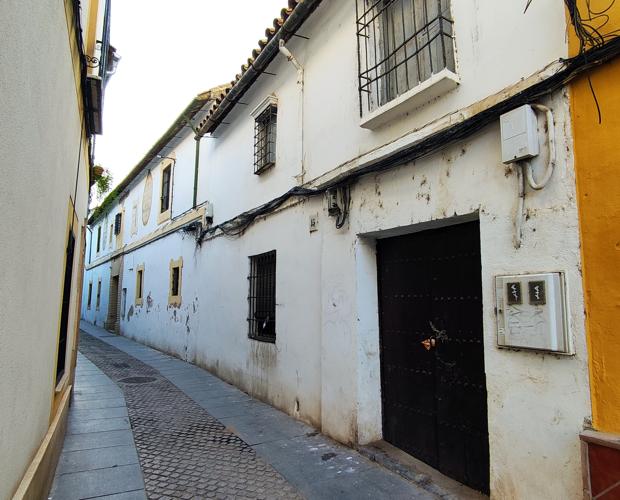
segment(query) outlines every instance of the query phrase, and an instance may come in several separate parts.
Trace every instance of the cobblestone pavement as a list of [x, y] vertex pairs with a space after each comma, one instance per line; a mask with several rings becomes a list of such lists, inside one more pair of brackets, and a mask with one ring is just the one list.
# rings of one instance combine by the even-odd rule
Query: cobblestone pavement
[[[458, 492], [441, 488], [426, 475], [416, 470], [414, 479], [380, 466], [374, 461], [374, 450], [365, 456], [322, 435], [315, 429], [271, 406], [263, 403], [197, 366], [123, 336], [115, 335], [87, 322], [81, 322], [81, 349], [104, 373], [81, 354], [74, 394], [74, 409], [79, 405], [71, 425], [76, 436], [68, 436], [65, 442], [69, 467], [60, 468], [61, 479], [80, 484], [87, 497], [75, 490], [71, 495], [58, 495], [52, 500], [70, 500], [96, 497], [100, 500], [144, 500], [144, 494], [113, 494], [103, 491], [126, 492], [139, 486], [128, 480], [134, 479], [132, 467], [137, 468], [142, 480], [142, 466], [150, 498], [173, 498], [165, 485], [178, 485], [174, 498], [207, 498], [292, 498], [354, 500], [429, 500], [462, 498]], [[92, 400], [102, 394], [101, 383], [113, 385], [119, 399]], [[89, 462], [75, 467], [79, 449], [90, 449], [84, 453], [97, 455]], [[121, 422], [114, 407], [121, 403], [124, 409], [126, 401], [131, 421]], [[141, 452], [129, 457], [113, 452], [138, 445]], [[115, 446], [100, 459], [95, 448]], [[126, 481], [111, 488], [110, 479], [113, 475]], [[114, 475], [115, 469], [126, 463], [135, 464]], [[156, 488], [164, 488], [163, 493], [150, 493]], [[229, 449], [231, 457], [220, 457]], [[208, 482], [211, 490], [200, 486]]]
[[284, 498], [288, 499], [303, 498], [279, 473], [257, 456], [254, 450], [154, 369], [110, 345], [83, 333], [80, 340], [80, 351], [108, 376], [119, 385], [124, 395], [149, 499], [235, 498], [270, 499]]

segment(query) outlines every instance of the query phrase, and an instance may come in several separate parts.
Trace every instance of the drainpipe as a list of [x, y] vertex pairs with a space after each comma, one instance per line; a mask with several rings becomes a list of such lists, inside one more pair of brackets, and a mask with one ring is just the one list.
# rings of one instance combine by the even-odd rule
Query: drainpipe
[[195, 140], [196, 144], [195, 159], [194, 179], [193, 188], [193, 208], [196, 208], [197, 204], [197, 200], [198, 178], [199, 167], [200, 147], [200, 141], [201, 137], [196, 135]]
[[254, 82], [266, 69], [270, 62], [274, 59], [278, 52], [280, 39], [287, 41], [295, 34], [297, 30], [319, 5], [322, 0], [296, 0], [296, 5], [284, 23], [239, 78], [217, 106], [214, 112], [210, 114], [200, 128], [200, 134], [212, 133], [219, 125]]
[[199, 131], [192, 122], [190, 118], [186, 115], [186, 124], [191, 128], [195, 135], [194, 140], [195, 138], [196, 143], [195, 156], [194, 179], [193, 186], [193, 203], [192, 208], [196, 208], [197, 204], [198, 175], [199, 169], [200, 147], [200, 141], [202, 136]]
[[92, 244], [93, 232], [91, 228], [87, 225], [86, 227], [90, 233], [89, 251], [88, 260], [88, 264], [92, 263], [91, 262]]
[[304, 162], [304, 139], [303, 135], [304, 121], [304, 70], [299, 62], [285, 45], [285, 41], [282, 39], [279, 40], [279, 50], [297, 70], [297, 83], [300, 87], [299, 100], [299, 120], [298, 127], [299, 135], [300, 153], [301, 157], [300, 162], [300, 174], [294, 177], [298, 180], [299, 185], [303, 185], [305, 173]]

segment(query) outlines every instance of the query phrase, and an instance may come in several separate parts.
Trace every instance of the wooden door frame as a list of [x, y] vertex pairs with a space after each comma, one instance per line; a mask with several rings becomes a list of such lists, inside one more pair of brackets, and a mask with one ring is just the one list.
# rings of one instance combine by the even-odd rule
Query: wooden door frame
[[[376, 257], [377, 275], [376, 289], [377, 305], [377, 329], [379, 349], [381, 344], [380, 305], [378, 276], [379, 274], [379, 263], [377, 247], [377, 241], [402, 236], [407, 236], [426, 231], [434, 231], [474, 222], [478, 224], [478, 231], [480, 231], [480, 220], [476, 211], [475, 213], [443, 220], [427, 222], [406, 227], [372, 233], [365, 235], [367, 239], [372, 238]], [[379, 354], [379, 390], [381, 395], [383, 388], [383, 373], [382, 356]], [[482, 343], [481, 347], [483, 355], [486, 355], [484, 341], [484, 321], [483, 317], [481, 322], [482, 332]], [[379, 401], [381, 417], [381, 434], [383, 437], [383, 426], [384, 422], [383, 413], [383, 400]], [[482, 256], [482, 241], [478, 240], [478, 248]], [[480, 280], [483, 289], [482, 276], [482, 262], [480, 262], [481, 269], [480, 274]], [[488, 406], [488, 394], [486, 416], [488, 422], [489, 411]], [[487, 449], [490, 455], [490, 442], [487, 438]], [[481, 307], [485, 307], [481, 298]], [[483, 371], [485, 369], [483, 361]], [[481, 311], [482, 316], [485, 312]]]
[[357, 325], [356, 323], [358, 345], [357, 409], [356, 427], [357, 443], [362, 445], [383, 439], [381, 396], [381, 387], [379, 349], [380, 334], [379, 325], [379, 306], [376, 251], [377, 240], [476, 221], [480, 220], [478, 211], [476, 211], [471, 213], [448, 218], [421, 222], [409, 225], [382, 229], [377, 231], [358, 233], [355, 247]]

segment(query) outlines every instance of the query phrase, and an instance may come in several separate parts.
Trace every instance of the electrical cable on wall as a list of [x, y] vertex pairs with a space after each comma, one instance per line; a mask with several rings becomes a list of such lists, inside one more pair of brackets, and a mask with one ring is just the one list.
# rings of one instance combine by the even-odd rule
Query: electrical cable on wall
[[[603, 31], [605, 27], [610, 21], [609, 13], [617, 0], [609, 0], [608, 6], [600, 10], [593, 10], [591, 4], [591, 0], [585, 0], [586, 16], [582, 15], [577, 4], [577, 0], [564, 0], [567, 9], [576, 35], [580, 42], [580, 54], [588, 49], [600, 47], [614, 38], [620, 36], [620, 29], [615, 30], [605, 33]], [[534, 0], [527, 0], [526, 6], [524, 12], [527, 12]]]
[[[579, 54], [583, 54], [589, 49], [602, 47], [607, 43], [620, 36], [620, 29], [613, 30], [606, 33], [603, 31], [605, 27], [610, 21], [609, 13], [617, 0], [611, 0], [607, 7], [597, 11], [592, 9], [591, 0], [585, 0], [586, 16], [582, 15], [577, 4], [577, 0], [565, 0], [566, 7], [569, 12], [570, 18], [580, 45], [579, 50]], [[597, 110], [598, 118], [598, 123], [602, 124], [602, 114], [599, 102], [590, 76], [588, 75], [587, 80]], [[534, 0], [528, 0], [524, 12], [526, 12]]]
[[539, 104], [530, 104], [533, 109], [545, 114], [547, 127], [548, 159], [544, 174], [540, 181], [535, 181], [531, 162], [528, 160], [523, 160], [512, 164], [516, 171], [518, 188], [518, 201], [515, 216], [514, 231], [514, 248], [519, 249], [522, 243], [522, 230], [523, 222], [526, 216], [525, 206], [526, 184], [533, 190], [540, 190], [544, 189], [550, 180], [554, 171], [556, 164], [556, 156], [555, 123], [552, 110], [546, 106]]
[[215, 234], [219, 230], [227, 236], [239, 236], [259, 217], [267, 215], [283, 205], [287, 200], [297, 197], [310, 197], [320, 195], [330, 189], [349, 184], [368, 174], [381, 172], [430, 155], [452, 144], [465, 139], [494, 122], [504, 113], [553, 93], [564, 87], [570, 82], [592, 68], [599, 66], [620, 55], [620, 39], [616, 38], [602, 46], [564, 61], [564, 68], [546, 79], [458, 123], [447, 129], [432, 134], [425, 139], [399, 151], [388, 157], [369, 164], [337, 178], [319, 188], [294, 187], [279, 197], [226, 221], [202, 230], [196, 239], [200, 245], [207, 236]]
[[[582, 16], [577, 5], [577, 0], [565, 0], [576, 35], [580, 43], [579, 53], [582, 54], [589, 48], [601, 47], [611, 40], [620, 36], [620, 30], [614, 30], [604, 34], [603, 30], [610, 20], [608, 13], [614, 5], [617, 0], [611, 0], [608, 6], [600, 11], [596, 11], [591, 8], [591, 0], [586, 0], [587, 17]], [[598, 116], [598, 123], [602, 124], [602, 112], [590, 75], [588, 75], [587, 80], [596, 108]]]
[[538, 182], [534, 180], [533, 170], [530, 162], [525, 162], [525, 171], [528, 184], [533, 190], [542, 190], [548, 183], [554, 171], [556, 163], [556, 154], [555, 127], [554, 118], [551, 109], [543, 105], [537, 104], [531, 104], [532, 108], [541, 112], [545, 113], [547, 122], [547, 129], [549, 149], [549, 159], [542, 180]]
[[341, 210], [336, 219], [336, 223], [335, 225], [337, 229], [341, 229], [345, 224], [348, 217], [351, 197], [350, 196], [350, 185], [345, 185], [338, 190], [342, 204]]
[[522, 227], [525, 216], [525, 177], [521, 165], [513, 162], [513, 166], [516, 172], [518, 189], [518, 194], [517, 207], [515, 215], [514, 230], [514, 235], [513, 242], [515, 249], [520, 249], [522, 242]]
[[82, 144], [84, 133], [84, 127], [81, 127], [80, 137], [78, 147], [78, 154], [76, 172], [75, 180], [74, 193], [72, 200], [71, 199], [73, 213], [71, 218], [71, 222], [70, 231], [73, 233], [74, 220], [77, 218], [76, 204], [76, 200], [78, 187], [78, 183], [81, 161]]
[[245, 212], [223, 223], [202, 230], [197, 239], [199, 244], [209, 235], [214, 234], [217, 230], [221, 231], [224, 235], [231, 237], [239, 236], [258, 218], [273, 212], [280, 207], [291, 198], [296, 197], [311, 197], [324, 193], [326, 189], [309, 189], [296, 186], [291, 189], [282, 195], [260, 206]]

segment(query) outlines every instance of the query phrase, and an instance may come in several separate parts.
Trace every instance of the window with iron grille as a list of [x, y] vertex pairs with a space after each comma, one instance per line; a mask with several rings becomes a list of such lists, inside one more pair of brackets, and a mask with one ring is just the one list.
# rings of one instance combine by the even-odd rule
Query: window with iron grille
[[122, 213], [120, 212], [115, 215], [114, 229], [114, 233], [115, 235], [119, 235], [121, 231], [122, 227]]
[[176, 266], [172, 268], [172, 273], [171, 290], [170, 294], [173, 296], [178, 296], [179, 294], [179, 287], [180, 267]]
[[101, 226], [98, 227], [97, 236], [97, 240], [96, 251], [97, 253], [100, 252], [101, 246]]
[[176, 260], [170, 260], [169, 269], [169, 284], [168, 303], [169, 305], [179, 307], [181, 304], [182, 278], [183, 258], [181, 256]]
[[359, 86], [361, 107], [368, 111], [372, 111], [412, 89], [444, 69], [455, 71], [452, 21], [450, 11], [450, 0], [356, 0], [357, 10], [357, 26], [359, 61]]
[[276, 301], [276, 250], [250, 257], [249, 293], [248, 297], [249, 307], [248, 321], [249, 325], [249, 338], [269, 342], [275, 342], [276, 336]]
[[166, 212], [170, 207], [170, 192], [171, 170], [171, 165], [169, 165], [163, 170], [162, 174], [161, 195], [160, 201], [161, 199], [160, 213]]
[[[139, 270], [138, 272], [137, 281], [137, 296], [140, 300], [142, 297], [143, 275], [143, 271]], [[177, 278], [177, 282], [178, 284], [178, 280]]]
[[138, 306], [143, 305], [143, 297], [144, 275], [144, 265], [139, 265], [136, 269], [136, 283], [135, 300], [135, 304]]
[[271, 104], [255, 118], [254, 167], [254, 173], [258, 174], [275, 165], [276, 159], [276, 143], [277, 121], [277, 105]]

